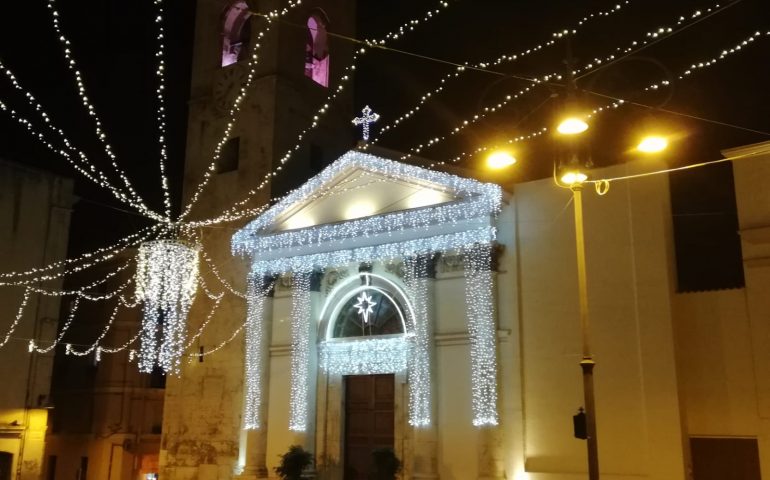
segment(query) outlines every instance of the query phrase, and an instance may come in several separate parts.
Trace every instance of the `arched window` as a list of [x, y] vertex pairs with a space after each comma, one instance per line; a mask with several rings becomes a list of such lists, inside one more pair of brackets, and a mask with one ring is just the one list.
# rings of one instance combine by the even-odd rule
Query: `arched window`
[[250, 41], [251, 31], [250, 12], [246, 2], [241, 0], [233, 3], [225, 12], [223, 20], [222, 41], [222, 54], [221, 65], [224, 67], [245, 59]]
[[329, 72], [329, 53], [327, 31], [328, 22], [322, 13], [318, 12], [309, 17], [307, 23], [307, 37], [305, 53], [305, 75], [320, 85], [328, 88]]
[[357, 291], [348, 298], [340, 309], [333, 326], [331, 334], [331, 338], [343, 338], [382, 335], [404, 334], [404, 320], [403, 309], [396, 299], [383, 290], [369, 288], [364, 288]]

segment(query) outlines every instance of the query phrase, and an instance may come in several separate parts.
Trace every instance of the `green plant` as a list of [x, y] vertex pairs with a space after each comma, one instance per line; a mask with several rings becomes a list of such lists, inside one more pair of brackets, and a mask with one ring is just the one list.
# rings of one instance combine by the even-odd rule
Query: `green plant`
[[379, 448], [372, 451], [373, 468], [372, 475], [372, 480], [393, 480], [399, 472], [401, 470], [402, 464], [395, 454], [392, 448]]
[[286, 454], [280, 455], [281, 459], [280, 464], [274, 469], [281, 479], [286, 480], [300, 480], [303, 471], [312, 464], [312, 454], [306, 451], [300, 446], [292, 444]]

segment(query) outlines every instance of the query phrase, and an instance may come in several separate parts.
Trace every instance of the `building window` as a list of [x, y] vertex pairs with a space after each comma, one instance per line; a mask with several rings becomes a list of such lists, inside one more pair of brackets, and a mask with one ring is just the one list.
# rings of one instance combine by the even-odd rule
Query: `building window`
[[221, 150], [217, 165], [217, 173], [224, 173], [238, 170], [239, 165], [240, 145], [240, 137], [235, 137], [226, 141]]
[[307, 36], [305, 52], [305, 75], [320, 85], [328, 88], [329, 82], [329, 52], [327, 32], [328, 21], [322, 12], [317, 12], [309, 17], [307, 23]]
[[670, 185], [674, 232], [678, 292], [701, 291], [744, 287], [743, 267], [732, 166], [729, 162], [670, 174]]
[[332, 333], [332, 338], [344, 338], [368, 336], [404, 334], [404, 327], [403, 310], [396, 299], [387, 292], [373, 288], [362, 288], [354, 290], [351, 296], [345, 301], [335, 322]]
[[245, 59], [246, 57], [251, 35], [251, 24], [250, 20], [251, 14], [248, 7], [244, 1], [236, 1], [226, 10], [223, 18], [221, 66], [224, 67]]

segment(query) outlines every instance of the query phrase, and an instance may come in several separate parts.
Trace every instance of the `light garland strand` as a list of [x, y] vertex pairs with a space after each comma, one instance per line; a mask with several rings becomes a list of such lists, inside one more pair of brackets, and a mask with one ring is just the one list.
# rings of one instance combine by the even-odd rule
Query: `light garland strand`
[[152, 219], [158, 216], [149, 210], [135, 190], [125, 173], [120, 168], [117, 163], [117, 159], [107, 138], [106, 133], [93, 105], [87, 95], [84, 81], [73, 56], [70, 47], [71, 43], [64, 34], [61, 28], [59, 19], [60, 15], [56, 7], [56, 0], [48, 0], [47, 6], [51, 14], [53, 27], [62, 45], [63, 52], [67, 67], [74, 76], [78, 94], [84, 107], [94, 122], [96, 135], [110, 160], [112, 166], [124, 184], [133, 200], [132, 206], [138, 206], [141, 211], [147, 214], [153, 213]]
[[36, 340], [30, 340], [30, 351], [43, 354], [50, 352], [59, 344], [70, 327], [74, 319], [80, 303], [80, 298], [76, 297], [71, 304], [68, 317], [55, 340], [51, 344], [51, 345], [45, 348], [38, 348], [37, 345]]
[[471, 374], [473, 426], [498, 425], [497, 400], [497, 342], [493, 287], [494, 282], [491, 267], [491, 245], [487, 244], [464, 249], [463, 254], [465, 266], [465, 286], [468, 326], [470, 341]]
[[407, 257], [404, 264], [405, 268], [405, 281], [414, 312], [414, 317], [411, 321], [414, 334], [409, 357], [409, 424], [415, 427], [426, 427], [432, 424], [432, 390], [431, 371], [432, 359], [433, 331], [431, 322], [429, 292], [429, 261], [432, 254], [420, 257]]
[[[585, 15], [581, 20], [577, 22], [577, 27], [561, 29], [552, 33], [550, 39], [534, 46], [515, 53], [501, 56], [493, 60], [481, 61], [474, 64], [466, 64], [469, 68], [461, 67], [447, 74], [440, 80], [439, 85], [422, 96], [416, 105], [390, 123], [380, 127], [378, 134], [370, 143], [375, 145], [381, 137], [389, 131], [396, 128], [418, 113], [427, 102], [435, 98], [447, 87], [448, 83], [460, 77], [466, 72], [472, 69], [485, 69], [507, 63], [511, 63], [523, 58], [541, 51], [556, 44], [558, 40], [578, 33], [577, 28], [595, 18], [606, 18], [615, 13], [620, 12], [623, 7], [630, 4], [632, 0], [626, 0], [615, 5], [607, 10], [603, 10]], [[498, 104], [496, 108], [501, 108], [503, 104]], [[562, 78], [556, 74], [557, 79]]]
[[168, 374], [177, 374], [186, 339], [187, 315], [195, 295], [198, 283], [198, 249], [176, 240], [158, 240], [142, 244], [137, 257], [136, 278], [136, 295], [144, 304], [144, 318], [142, 328], [142, 340], [139, 364], [140, 371], [150, 373], [156, 364]]
[[204, 321], [201, 325], [196, 333], [192, 335], [187, 343], [184, 348], [186, 350], [190, 349], [195, 342], [202, 334], [204, 330], [208, 325], [212, 319], [218, 308], [224, 295], [224, 292], [222, 295], [214, 300], [214, 303], [206, 317]]
[[310, 316], [310, 290], [311, 272], [294, 272], [293, 279], [291, 321], [292, 346], [291, 363], [291, 387], [289, 421], [289, 431], [302, 432], [306, 431], [308, 425], [309, 381], [309, 357], [310, 351], [309, 336], [312, 322]]
[[65, 354], [77, 356], [87, 356], [99, 348], [99, 344], [107, 334], [111, 328], [116, 318], [121, 306], [121, 302], [117, 301], [115, 306], [105, 326], [100, 334], [90, 347], [82, 351], [78, 351], [70, 344], [66, 344]]
[[319, 357], [322, 370], [328, 374], [335, 375], [370, 375], [388, 373], [397, 373], [406, 371], [408, 367], [409, 342], [407, 334], [394, 337], [369, 337], [348, 341], [327, 340], [319, 343]]
[[[31, 280], [38, 282], [57, 279], [68, 274], [76, 273], [87, 268], [97, 264], [111, 259], [128, 248], [150, 238], [158, 228], [164, 227], [160, 224], [156, 224], [123, 238], [114, 244], [109, 246], [100, 248], [94, 251], [86, 253], [74, 258], [68, 258], [48, 264], [42, 267], [37, 267], [21, 272], [10, 272], [0, 273], [0, 279], [42, 274], [42, 276], [35, 277]], [[85, 265], [80, 265], [70, 270], [65, 270], [56, 274], [45, 274], [44, 272], [64, 267], [82, 261], [86, 261]], [[16, 285], [12, 280], [6, 283], [0, 282], [0, 285]]]
[[158, 28], [157, 38], [158, 42], [157, 50], [155, 55], [158, 61], [158, 66], [156, 72], [158, 79], [158, 87], [156, 91], [157, 105], [157, 118], [159, 134], [158, 140], [160, 147], [160, 157], [159, 161], [165, 216], [171, 219], [171, 204], [168, 178], [166, 172], [166, 164], [168, 161], [168, 147], [166, 143], [166, 110], [164, 92], [166, 87], [165, 72], [164, 46], [165, 42], [165, 33], [163, 25], [163, 17], [164, 13], [163, 0], [154, 0], [154, 4], [156, 8], [156, 15], [155, 22]]
[[24, 292], [22, 300], [18, 309], [15, 317], [2, 341], [0, 344], [0, 348], [7, 344], [23, 316], [24, 310], [27, 305], [32, 292], [30, 288], [26, 288]]

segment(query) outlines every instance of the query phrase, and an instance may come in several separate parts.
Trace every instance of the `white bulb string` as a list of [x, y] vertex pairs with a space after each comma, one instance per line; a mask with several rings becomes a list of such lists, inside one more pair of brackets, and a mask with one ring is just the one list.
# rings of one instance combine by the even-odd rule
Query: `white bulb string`
[[[424, 149], [434, 146], [474, 125], [489, 115], [498, 111], [512, 101], [517, 99], [532, 91], [537, 85], [549, 83], [552, 78], [559, 79], [563, 78], [558, 74], [553, 73], [531, 79], [532, 84], [506, 96], [495, 105], [485, 107], [479, 112], [464, 120], [445, 135], [434, 137], [423, 143], [409, 149], [409, 153], [400, 156], [400, 161], [406, 161], [414, 155], [420, 154]], [[644, 40], [632, 42], [629, 48], [616, 47], [615, 52], [622, 52], [622, 57], [617, 57], [613, 54], [608, 56], [605, 61], [614, 62], [625, 56], [638, 52], [663, 39], [674, 35], [688, 28], [703, 18], [701, 10], [696, 10], [688, 20], [680, 16], [676, 26], [679, 28], [661, 27], [652, 32], [647, 32]], [[606, 66], [600, 59], [596, 59], [581, 69], [573, 71], [573, 74], [584, 73], [584, 76]], [[707, 13], [712, 14], [717, 12], [719, 8], [719, 3], [715, 7], [707, 9]]]
[[52, 23], [57, 36], [62, 44], [62, 49], [67, 67], [74, 77], [77, 88], [77, 92], [85, 109], [94, 122], [96, 135], [100, 142], [102, 144], [114, 170], [118, 175], [127, 189], [130, 195], [138, 205], [142, 206], [141, 211], [150, 212], [140, 197], [134, 189], [131, 183], [123, 170], [117, 165], [117, 159], [107, 138], [106, 133], [93, 105], [87, 95], [84, 81], [80, 71], [70, 49], [71, 42], [64, 34], [61, 28], [59, 18], [59, 13], [56, 7], [56, 0], [48, 0], [47, 6], [51, 13]]
[[[127, 236], [112, 245], [100, 248], [73, 258], [68, 258], [48, 264], [42, 267], [35, 267], [25, 271], [0, 273], [0, 279], [43, 274], [43, 277], [36, 277], [32, 280], [39, 281], [44, 281], [56, 279], [61, 277], [84, 269], [113, 258], [117, 255], [130, 247], [150, 238], [156, 230], [166, 226], [162, 224], [157, 224], [144, 228], [137, 232]], [[46, 272], [70, 265], [82, 261], [86, 261], [86, 263], [78, 266], [79, 270], [65, 270], [56, 274], [44, 274]], [[0, 285], [14, 285], [13, 280], [6, 283], [0, 282]]]
[[0, 100], [0, 109], [7, 113], [12, 119], [21, 125], [29, 132], [32, 137], [36, 139], [45, 147], [56, 154], [66, 159], [73, 167], [77, 171], [93, 182], [102, 187], [108, 189], [117, 200], [136, 209], [149, 218], [157, 220], [163, 218], [148, 210], [141, 207], [124, 194], [111, 185], [102, 182], [92, 175], [75, 161], [66, 150], [60, 148], [54, 145], [46, 139], [45, 135], [38, 130], [33, 123]]
[[[15, 74], [0, 61], [0, 67], [15, 89], [21, 92], [28, 102], [40, 116], [47, 127], [58, 135], [66, 148], [79, 162], [74, 161], [72, 156], [56, 149], [52, 149], [66, 159], [74, 168], [88, 179], [100, 186], [108, 189], [123, 202], [141, 211], [141, 205], [131, 205], [132, 201], [125, 193], [113, 185], [102, 171], [96, 168], [94, 164], [90, 162], [84, 152], [74, 147], [62, 129], [55, 126], [52, 122], [50, 117], [45, 111], [42, 106], [32, 94], [23, 88]], [[31, 122], [25, 119], [19, 121], [20, 117], [16, 120], [29, 128], [34, 128]], [[42, 133], [38, 135], [32, 134], [45, 144], [50, 145], [48, 141], [41, 137]], [[14, 110], [12, 116], [17, 115]]]
[[105, 353], [117, 353], [125, 350], [139, 339], [141, 335], [141, 328], [139, 328], [137, 332], [133, 337], [128, 340], [123, 344], [117, 347], [110, 348], [106, 347], [101, 347], [101, 351]]
[[199, 279], [199, 283], [201, 288], [206, 296], [207, 297], [212, 300], [217, 301], [224, 297], [225, 293], [225, 289], [218, 293], [214, 293], [209, 289], [207, 284], [204, 279], [204, 275], [200, 275]]
[[38, 348], [36, 339], [30, 341], [31, 350], [37, 353], [47, 353], [53, 350], [61, 341], [70, 327], [74, 319], [80, 303], [80, 298], [76, 297], [71, 304], [69, 313], [66, 321], [54, 341], [47, 348]]
[[215, 298], [212, 306], [204, 321], [201, 325], [196, 333], [191, 337], [187, 343], [184, 348], [186, 350], [190, 349], [197, 339], [201, 336], [203, 332], [206, 327], [210, 322], [218, 308], [224, 295], [224, 291], [219, 297]]
[[100, 343], [110, 330], [116, 318], [121, 306], [121, 302], [117, 301], [115, 306], [105, 326], [100, 334], [94, 342], [86, 350], [79, 351], [74, 348], [72, 344], [67, 344], [65, 353], [68, 355], [81, 356], [86, 356], [92, 353], [98, 348]]
[[294, 272], [293, 277], [291, 318], [291, 357], [289, 431], [302, 432], [306, 431], [309, 413], [308, 408], [310, 389], [309, 377], [310, 373], [310, 329], [312, 329], [310, 287], [312, 272]]
[[[691, 62], [689, 67], [677, 76], [675, 80], [684, 80], [730, 56], [743, 52], [758, 39], [770, 37], [770, 31], [756, 31], [732, 47], [721, 48], [718, 54], [708, 59]], [[607, 110], [612, 110], [628, 104], [632, 104], [647, 108], [653, 108], [646, 105], [635, 103], [619, 97], [603, 94], [589, 90], [583, 90], [589, 94], [611, 99], [610, 103], [595, 108], [586, 116], [586, 120], [592, 118]], [[437, 165], [444, 165], [448, 163], [455, 163], [469, 156], [476, 155], [497, 148], [490, 146], [481, 146], [470, 152], [463, 152], [448, 161], [436, 162], [430, 165], [430, 169]], [[518, 136], [503, 142], [508, 145], [533, 138], [543, 134], [549, 130], [546, 126], [539, 130], [526, 135]], [[674, 81], [663, 80], [649, 84], [641, 91], [652, 91], [671, 86]], [[704, 121], [726, 125], [722, 123], [700, 117], [691, 117]], [[668, 110], [661, 110], [669, 114], [691, 116]], [[727, 125], [732, 127], [749, 130], [735, 125]], [[765, 133], [754, 130], [755, 133]]]
[[[246, 298], [246, 294], [242, 292], [238, 291], [227, 281], [226, 281], [218, 270], [211, 258], [205, 250], [201, 250], [202, 256], [209, 269], [217, 279], [224, 287], [229, 292], [237, 297], [245, 299]], [[224, 295], [223, 291], [220, 295]]]
[[[352, 77], [352, 73], [355, 69], [358, 57], [368, 51], [363, 47], [354, 51], [351, 63], [344, 68], [337, 88], [332, 89], [322, 105], [313, 116], [311, 124], [300, 132], [293, 147], [287, 150], [285, 154], [279, 159], [278, 166], [272, 171], [267, 173], [256, 187], [248, 192], [243, 199], [235, 203], [228, 211], [235, 212], [249, 201], [255, 195], [269, 184], [272, 178], [276, 177], [283, 169], [284, 165], [289, 161], [294, 153], [301, 148], [301, 142], [306, 135], [317, 127], [321, 119], [329, 111], [330, 106], [343, 90]], [[417, 25], [428, 21], [442, 10], [439, 8], [431, 8], [420, 18], [411, 19], [387, 34], [379, 40], [367, 40], [366, 42], [372, 45], [384, 45], [387, 41], [398, 39], [409, 31], [413, 31]], [[201, 185], [207, 183], [212, 171], [215, 166], [215, 162], [212, 163], [204, 176], [204, 181], [198, 187], [190, 202], [179, 219], [184, 219], [189, 214], [193, 204], [197, 201], [199, 193], [202, 189]], [[439, 2], [439, 7], [445, 8], [449, 7], [449, 2], [443, 0]], [[219, 222], [228, 221], [228, 214], [218, 217]], [[225, 141], [221, 141], [217, 148], [220, 150]], [[232, 121], [227, 126], [231, 129]], [[264, 18], [268, 17], [260, 14]]]
[[[722, 49], [718, 55], [711, 58], [693, 63], [677, 77], [677, 80], [683, 80], [687, 77], [700, 70], [711, 67], [728, 57], [738, 53], [743, 49], [750, 46], [757, 39], [770, 37], [770, 30], [765, 32], [757, 31], [740, 41], [731, 48]], [[643, 89], [646, 91], [653, 90], [668, 86], [671, 83], [665, 80], [660, 82], [649, 85]]]
[[620, 12], [623, 7], [630, 4], [632, 0], [626, 0], [621, 4], [617, 4], [605, 11], [587, 14], [578, 22], [576, 27], [561, 29], [551, 34], [551, 38], [532, 47], [508, 55], [504, 54], [493, 60], [481, 61], [468, 65], [470, 68], [458, 67], [452, 72], [446, 74], [440, 81], [438, 86], [423, 95], [417, 103], [407, 111], [388, 124], [383, 125], [378, 128], [378, 133], [370, 144], [376, 144], [382, 136], [391, 130], [396, 128], [415, 115], [426, 103], [435, 98], [447, 87], [448, 83], [460, 77], [471, 68], [475, 69], [486, 69], [491, 66], [498, 66], [504, 63], [512, 63], [518, 60], [541, 51], [556, 44], [558, 40], [571, 35], [576, 35], [579, 27], [594, 18], [606, 18], [615, 13]]
[[[49, 296], [61, 296], [74, 295], [79, 296], [88, 290], [93, 288], [107, 281], [118, 273], [124, 270], [129, 266], [130, 262], [127, 262], [115, 268], [115, 270], [109, 272], [99, 279], [92, 282], [75, 290], [49, 290], [33, 287], [37, 293]], [[12, 285], [13, 286], [23, 286], [38, 283], [38, 280], [24, 280]]]
[[165, 72], [165, 61], [164, 54], [165, 34], [163, 24], [163, 17], [164, 11], [163, 0], [154, 0], [154, 4], [156, 8], [156, 16], [155, 20], [158, 30], [157, 36], [158, 44], [156, 52], [156, 57], [158, 61], [158, 66], [156, 72], [158, 79], [158, 87], [156, 91], [157, 105], [157, 118], [159, 135], [158, 138], [160, 149], [160, 157], [159, 162], [161, 178], [161, 184], [163, 195], [164, 210], [166, 218], [171, 218], [171, 204], [169, 182], [166, 172], [166, 164], [168, 161], [168, 147], [166, 143], [166, 111], [164, 91], [166, 87]]
[[27, 305], [32, 292], [29, 287], [25, 289], [22, 300], [18, 309], [17, 313], [6, 334], [3, 338], [2, 342], [0, 342], [0, 348], [7, 344], [12, 335], [20, 321], [23, 316], [24, 310]]

